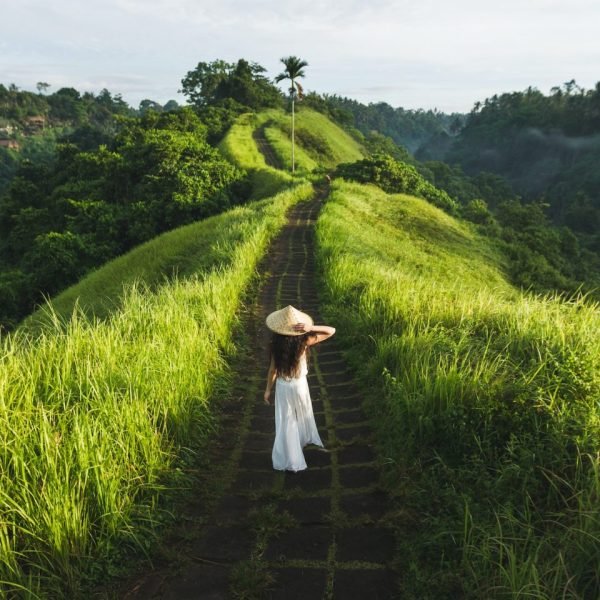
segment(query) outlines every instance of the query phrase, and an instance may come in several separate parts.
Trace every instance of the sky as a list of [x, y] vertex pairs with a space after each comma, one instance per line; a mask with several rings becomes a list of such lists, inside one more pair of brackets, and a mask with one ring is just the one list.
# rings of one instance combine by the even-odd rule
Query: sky
[[49, 93], [66, 86], [96, 93], [105, 87], [136, 108], [145, 97], [163, 103], [171, 99], [186, 102], [178, 92], [183, 77], [201, 61], [246, 59], [263, 65], [272, 78], [282, 70], [279, 58], [293, 54], [307, 61], [304, 90], [346, 96], [365, 103], [381, 101], [408, 109], [436, 109], [446, 112], [469, 112], [475, 103], [498, 93], [523, 90], [532, 85], [543, 92], [572, 79], [587, 90], [600, 81], [600, 2], [596, 0], [343, 0], [0, 0], [0, 83], [34, 91], [37, 81], [50, 83]]

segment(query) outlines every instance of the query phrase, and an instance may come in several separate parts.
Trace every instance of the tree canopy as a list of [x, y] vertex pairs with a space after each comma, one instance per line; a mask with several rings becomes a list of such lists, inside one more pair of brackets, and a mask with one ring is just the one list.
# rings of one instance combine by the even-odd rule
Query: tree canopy
[[273, 107], [281, 104], [281, 95], [279, 91], [264, 74], [267, 70], [257, 63], [239, 59], [237, 63], [231, 63], [221, 60], [216, 60], [209, 63], [205, 62], [199, 62], [195, 69], [188, 72], [182, 80], [182, 86], [181, 91], [195, 107], [199, 108], [219, 104], [229, 100], [235, 101], [243, 106], [254, 109]]
[[127, 117], [121, 121], [119, 133], [105, 144], [81, 150], [73, 141], [60, 144], [55, 160], [50, 164], [22, 162], [6, 194], [0, 198], [0, 297], [6, 300], [0, 308], [0, 325], [9, 326], [28, 313], [43, 294], [52, 295], [77, 280], [90, 269], [171, 228], [221, 211], [244, 196], [229, 191], [244, 176], [207, 143], [208, 128], [190, 107], [171, 112], [148, 111], [142, 118]]

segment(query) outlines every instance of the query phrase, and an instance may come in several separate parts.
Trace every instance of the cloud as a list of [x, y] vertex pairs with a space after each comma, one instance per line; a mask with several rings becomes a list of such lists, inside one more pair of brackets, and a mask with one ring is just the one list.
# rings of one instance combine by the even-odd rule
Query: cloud
[[385, 100], [392, 104], [469, 110], [473, 103], [495, 93], [523, 89], [531, 84], [544, 90], [573, 78], [586, 88], [595, 84], [600, 56], [596, 30], [600, 17], [600, 4], [592, 0], [573, 0], [568, 4], [558, 0], [505, 0], [501, 3], [485, 3], [478, 0], [456, 0], [452, 3], [435, 0], [373, 0], [367, 3], [361, 0], [256, 0], [250, 3], [234, 0], [93, 0], [83, 3], [79, 0], [22, 0], [3, 7], [3, 35], [0, 57], [0, 82], [18, 76], [15, 84], [34, 86], [37, 80], [111, 82], [124, 87], [115, 90], [134, 103], [158, 90], [172, 89], [173, 98], [184, 74], [202, 60], [247, 58], [263, 64], [272, 75], [280, 71], [279, 57], [294, 53], [308, 60], [306, 87], [323, 92], [357, 93], [363, 101]]

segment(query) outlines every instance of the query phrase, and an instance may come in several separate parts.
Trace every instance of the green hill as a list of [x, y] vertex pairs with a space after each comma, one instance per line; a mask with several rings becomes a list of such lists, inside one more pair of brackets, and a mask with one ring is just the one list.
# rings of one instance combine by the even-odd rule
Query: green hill
[[389, 195], [375, 187], [337, 181], [318, 222], [318, 252], [323, 274], [327, 318], [335, 324], [366, 391], [377, 424], [380, 452], [389, 466], [388, 481], [400, 507], [394, 521], [401, 541], [397, 558], [405, 575], [402, 584], [404, 598], [446, 597], [517, 598], [524, 594], [536, 598], [592, 598], [600, 588], [600, 533], [598, 459], [600, 432], [600, 322], [598, 306], [581, 298], [542, 297], [519, 292], [506, 281], [503, 256], [468, 223], [458, 221], [422, 200], [402, 195]]
[[[1, 423], [0, 443], [6, 450], [0, 461], [0, 499], [4, 521], [0, 528], [0, 579], [3, 591], [25, 589], [32, 595], [77, 596], [93, 565], [96, 578], [111, 566], [120, 547], [144, 547], [157, 519], [164, 518], [155, 507], [182, 485], [179, 466], [191, 447], [198, 452], [210, 437], [213, 412], [212, 392], [226, 374], [225, 353], [230, 350], [237, 311], [271, 239], [283, 225], [288, 207], [313, 195], [312, 184], [267, 165], [252, 135], [263, 123], [286, 123], [284, 112], [271, 111], [257, 116], [243, 115], [225, 137], [220, 149], [234, 164], [252, 173], [253, 197], [263, 198], [213, 217], [167, 232], [98, 268], [52, 300], [23, 323], [14, 334], [1, 338], [3, 359], [0, 367]], [[360, 154], [353, 140], [347, 153], [342, 150], [346, 134], [333, 124], [323, 124], [320, 115], [306, 113], [302, 127], [320, 126], [329, 141], [324, 166]]]
[[[272, 199], [267, 203], [237, 208], [224, 214], [209, 218], [166, 233], [109, 262], [51, 300], [52, 311], [60, 318], [69, 318], [76, 304], [85, 314], [103, 317], [119, 307], [125, 287], [137, 281], [152, 288], [174, 276], [187, 277], [197, 272], [203, 272], [211, 265], [226, 267], [231, 259], [231, 250], [246, 234], [248, 227], [256, 226]], [[270, 110], [255, 114], [249, 113], [241, 116], [226, 135], [220, 146], [221, 152], [238, 167], [253, 173], [254, 198], [270, 197], [283, 187], [291, 185], [293, 181], [290, 175], [284, 171], [268, 166], [256, 143], [254, 133], [267, 124], [269, 132], [277, 132], [281, 135], [272, 146], [276, 154], [284, 164], [291, 144], [286, 132], [291, 117], [281, 110]], [[358, 143], [338, 126], [324, 116], [310, 109], [298, 112], [297, 121], [299, 137], [298, 144], [300, 175], [315, 169], [335, 167], [340, 162], [356, 160], [363, 156], [363, 151]], [[321, 153], [308, 145], [307, 140], [320, 141], [325, 150]], [[40, 311], [27, 321], [28, 325], [38, 322], [41, 315]]]
[[[239, 167], [252, 171], [267, 171], [281, 177], [281, 170], [268, 166], [263, 155], [257, 152], [255, 137], [257, 131], [261, 132], [274, 153], [279, 167], [291, 171], [291, 116], [283, 111], [273, 109], [256, 114], [243, 115], [231, 129], [220, 145], [222, 153]], [[304, 108], [296, 114], [296, 165], [298, 174], [306, 175], [316, 170], [333, 168], [340, 163], [354, 161], [364, 157], [365, 151], [358, 142], [340, 127], [323, 115], [313, 110]]]
[[[240, 304], [254, 278], [256, 267], [271, 239], [284, 224], [287, 207], [312, 195], [312, 185], [305, 183], [263, 200], [166, 234], [109, 263], [60, 296], [10, 336], [1, 339], [0, 388], [0, 507], [0, 589], [8, 594], [27, 589], [30, 597], [80, 597], [82, 581], [90, 577], [105, 578], [126, 548], [146, 549], [156, 527], [166, 516], [161, 510], [165, 496], [176, 494], [184, 483], [181, 464], [192, 451], [197, 454], [212, 434], [213, 390], [226, 374], [225, 353], [232, 348], [232, 336]], [[102, 321], [85, 315], [103, 316]]]
[[[402, 598], [558, 598], [592, 598], [598, 588], [600, 523], [599, 515], [600, 353], [598, 307], [585, 298], [526, 295], [508, 282], [506, 255], [474, 225], [453, 217], [420, 198], [336, 179], [317, 222], [317, 254], [324, 312], [336, 327], [373, 412], [380, 458], [387, 468], [385, 484], [397, 500], [397, 510], [384, 517], [402, 540], [392, 561], [400, 565]], [[312, 181], [343, 162], [360, 161], [367, 153], [351, 136], [320, 114], [302, 107], [297, 116], [297, 174], [290, 176], [290, 115], [275, 109], [239, 117], [218, 147], [223, 156], [250, 175], [252, 203], [167, 233], [104, 265], [52, 300], [12, 335], [1, 338], [0, 389], [0, 553], [0, 582], [14, 594], [27, 589], [30, 596], [77, 597], [86, 578], [105, 579], [124, 548], [146, 549], [166, 497], [186, 484], [181, 465], [211, 440], [215, 389], [227, 374], [227, 360], [242, 299], [249, 292], [257, 265], [285, 221], [286, 208], [313, 195]]]

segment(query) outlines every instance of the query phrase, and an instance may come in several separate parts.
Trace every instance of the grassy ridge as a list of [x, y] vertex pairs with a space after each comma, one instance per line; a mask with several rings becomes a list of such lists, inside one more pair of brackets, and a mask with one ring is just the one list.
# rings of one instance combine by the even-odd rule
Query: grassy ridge
[[376, 188], [337, 181], [317, 224], [319, 254], [327, 300], [327, 312], [349, 349], [349, 356], [369, 389], [383, 455], [389, 459], [388, 482], [400, 501], [396, 518], [404, 576], [403, 598], [596, 598], [600, 590], [600, 405], [600, 320], [598, 307], [584, 301], [524, 296], [505, 282], [501, 257], [469, 228], [419, 199], [387, 195]]
[[248, 218], [248, 210], [244, 207], [169, 231], [137, 247], [128, 253], [107, 263], [51, 300], [48, 306], [41, 309], [26, 321], [25, 326], [30, 328], [48, 320], [48, 314], [66, 318], [70, 317], [76, 305], [88, 316], [104, 317], [120, 307], [125, 287], [138, 282], [151, 289], [173, 277], [186, 278], [197, 272], [204, 272], [217, 267], [221, 269], [229, 266], [234, 258], [233, 248], [239, 243], [243, 243], [248, 235], [248, 223], [255, 220]]
[[[263, 156], [259, 151], [253, 138], [253, 133], [256, 128], [264, 127], [264, 135], [284, 169], [291, 171], [291, 115], [279, 110], [274, 109], [255, 114], [243, 114], [230, 130], [219, 146], [222, 153], [237, 166], [254, 174], [256, 191], [255, 195], [267, 193], [273, 181], [278, 185], [289, 181], [289, 175], [267, 165]], [[364, 152], [359, 143], [343, 130], [323, 115], [312, 110], [302, 108], [296, 115], [296, 167], [298, 175], [307, 175], [322, 168], [331, 168], [342, 162], [351, 162], [364, 157]]]
[[[292, 167], [291, 152], [291, 134], [283, 130], [281, 126], [272, 121], [270, 125], [265, 127], [265, 137], [284, 168], [290, 172]], [[319, 168], [318, 162], [298, 143], [296, 143], [295, 150], [295, 167], [297, 172], [305, 175]]]
[[251, 174], [253, 188], [252, 199], [258, 199], [271, 196], [284, 186], [292, 184], [291, 175], [267, 165], [264, 157], [259, 150], [253, 137], [253, 132], [265, 122], [266, 117], [264, 113], [258, 115], [249, 113], [240, 116], [219, 145], [219, 149], [224, 156], [238, 167], [247, 171]]
[[[224, 373], [223, 353], [229, 345], [240, 301], [271, 238], [285, 222], [285, 209], [312, 194], [312, 187], [306, 183], [264, 201], [233, 210], [221, 216], [180, 230], [199, 254], [196, 275], [158, 287], [153, 293], [141, 286], [129, 286], [120, 299], [120, 306], [103, 321], [90, 321], [78, 312], [65, 323], [59, 319], [46, 325], [35, 338], [21, 331], [0, 341], [0, 593], [33, 598], [78, 597], [84, 579], [104, 577], [111, 562], [117, 562], [124, 548], [146, 548], [158, 517], [157, 506], [165, 490], [177, 485], [178, 466], [189, 449], [200, 447], [210, 434], [212, 406], [209, 401], [217, 381]], [[121, 273], [113, 264], [106, 267], [107, 282]], [[185, 244], [179, 240], [167, 262], [184, 250]], [[194, 271], [194, 260], [188, 257], [187, 272]], [[60, 310], [73, 304], [67, 299]], [[142, 258], [133, 264], [144, 265]]]
[[[301, 107], [296, 114], [295, 130], [296, 134], [296, 167], [300, 173], [309, 173], [316, 169], [323, 168], [332, 168], [343, 162], [352, 162], [363, 158], [365, 154], [364, 150], [357, 141], [341, 128], [325, 116], [313, 110]], [[273, 148], [279, 159], [286, 169], [291, 169], [291, 115], [275, 110], [263, 112], [263, 119], [266, 124], [265, 135]]]

